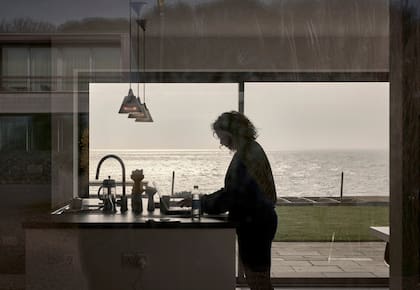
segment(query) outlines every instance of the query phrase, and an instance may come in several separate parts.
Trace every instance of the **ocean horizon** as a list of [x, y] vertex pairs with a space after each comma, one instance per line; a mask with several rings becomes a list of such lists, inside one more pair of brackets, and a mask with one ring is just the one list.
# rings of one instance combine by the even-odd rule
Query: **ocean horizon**
[[[340, 196], [341, 172], [344, 172], [343, 196], [389, 196], [389, 151], [385, 149], [314, 149], [312, 150], [267, 150], [266, 153], [271, 165], [278, 195], [280, 197], [320, 196], [331, 197]], [[90, 181], [94, 181], [97, 164], [102, 157], [108, 154], [118, 155], [124, 162], [126, 169], [126, 180], [131, 182], [130, 175], [133, 170], [142, 169], [146, 180], [151, 185], [156, 184], [161, 194], [171, 194], [172, 172], [175, 172], [174, 192], [191, 191], [194, 185], [198, 185], [201, 193], [211, 193], [223, 187], [224, 176], [233, 154], [230, 150], [224, 149], [121, 149], [117, 150], [97, 149], [90, 150], [90, 170], [89, 175]], [[110, 159], [102, 164], [100, 181], [110, 176], [118, 181], [122, 180], [122, 172], [120, 164], [116, 160]], [[89, 194], [96, 194], [97, 187], [92, 186]], [[127, 193], [131, 194], [130, 185], [127, 189]]]

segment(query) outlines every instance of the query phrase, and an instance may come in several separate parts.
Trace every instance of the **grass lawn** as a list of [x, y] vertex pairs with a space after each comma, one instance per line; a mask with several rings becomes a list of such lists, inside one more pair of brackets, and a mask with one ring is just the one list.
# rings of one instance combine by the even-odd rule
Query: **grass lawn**
[[330, 241], [334, 238], [334, 241], [377, 241], [378, 239], [371, 235], [369, 231], [369, 226], [385, 226], [389, 225], [389, 206], [277, 206], [276, 209], [278, 216], [278, 226], [275, 241]]

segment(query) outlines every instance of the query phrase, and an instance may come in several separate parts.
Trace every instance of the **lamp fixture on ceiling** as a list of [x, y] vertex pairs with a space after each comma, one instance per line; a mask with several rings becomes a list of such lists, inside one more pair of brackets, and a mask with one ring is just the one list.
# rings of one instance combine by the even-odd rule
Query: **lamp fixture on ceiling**
[[131, 11], [132, 9], [136, 10], [136, 13], [139, 13], [144, 2], [131, 2], [130, 0], [129, 7], [129, 89], [128, 94], [124, 98], [120, 108], [119, 113], [144, 113], [144, 108], [143, 110], [142, 105], [133, 93], [132, 88], [132, 67], [131, 51], [132, 47], [131, 26], [132, 26], [131, 21]]
[[133, 93], [132, 89], [130, 86], [127, 96], [124, 97], [123, 101], [119, 110], [119, 113], [128, 113], [139, 112], [142, 110], [141, 105], [136, 97]]
[[[139, 25], [142, 29], [143, 33], [143, 96], [144, 102], [145, 103], [141, 104], [143, 110], [142, 114], [132, 114], [137, 117], [136, 118], [135, 122], [153, 122], [153, 118], [151, 116], [149, 109], [147, 108], [146, 101], [146, 33], [145, 35], [146, 27], [146, 20], [144, 19], [136, 19], [137, 27], [137, 39], [138, 37], [138, 29]], [[139, 82], [137, 82], [137, 93], [139, 97]], [[137, 52], [138, 56], [138, 60], [140, 59], [139, 46], [138, 44], [138, 48]], [[139, 103], [142, 103], [141, 102], [139, 98]]]

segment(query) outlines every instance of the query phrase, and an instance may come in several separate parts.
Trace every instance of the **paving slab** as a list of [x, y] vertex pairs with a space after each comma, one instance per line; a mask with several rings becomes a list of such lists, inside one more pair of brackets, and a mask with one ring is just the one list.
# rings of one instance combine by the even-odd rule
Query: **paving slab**
[[318, 272], [322, 273], [329, 272], [343, 272], [343, 270], [337, 266], [293, 266], [292, 268], [297, 272]]
[[306, 277], [310, 278], [319, 277], [357, 277], [361, 278], [378, 277], [389, 277], [389, 267], [385, 264], [383, 259], [385, 247], [385, 242], [308, 242], [274, 242], [272, 249], [272, 277]]
[[349, 272], [341, 273], [343, 272], [338, 273], [334, 273], [323, 273], [324, 276], [330, 278], [351, 278], [355, 277], [364, 278], [373, 278], [377, 277], [372, 273], [368, 272]]
[[273, 260], [272, 262], [272, 266], [309, 266], [309, 267], [313, 265], [310, 261], [277, 261]]
[[357, 267], [359, 267], [359, 264], [355, 263], [354, 261], [348, 260], [334, 260], [330, 261], [310, 261], [310, 265], [311, 264], [315, 266], [326, 266], [331, 265], [338, 266]]

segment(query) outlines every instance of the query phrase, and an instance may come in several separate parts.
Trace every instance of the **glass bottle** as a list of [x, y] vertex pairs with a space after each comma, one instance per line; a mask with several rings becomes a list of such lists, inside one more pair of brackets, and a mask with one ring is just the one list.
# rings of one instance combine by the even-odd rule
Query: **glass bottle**
[[201, 205], [200, 201], [199, 190], [197, 185], [194, 185], [192, 193], [192, 212], [191, 210], [193, 220], [198, 220], [200, 219], [201, 209]]

